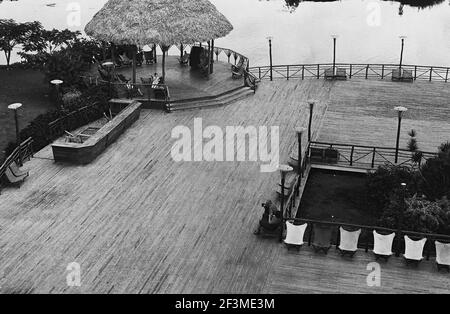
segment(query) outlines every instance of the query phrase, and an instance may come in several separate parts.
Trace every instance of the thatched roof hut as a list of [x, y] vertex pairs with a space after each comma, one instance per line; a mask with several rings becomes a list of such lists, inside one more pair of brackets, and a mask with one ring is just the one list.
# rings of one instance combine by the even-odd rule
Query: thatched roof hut
[[164, 47], [182, 43], [191, 44], [197, 42], [203, 42], [226, 36], [233, 28], [229, 21], [207, 0], [109, 0], [85, 27], [85, 32], [90, 36], [103, 41], [121, 45], [136, 45], [157, 44]]

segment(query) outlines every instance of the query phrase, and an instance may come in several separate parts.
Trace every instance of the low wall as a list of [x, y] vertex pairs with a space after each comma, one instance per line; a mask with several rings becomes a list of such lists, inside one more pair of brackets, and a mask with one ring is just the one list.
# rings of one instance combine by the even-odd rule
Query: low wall
[[56, 143], [51, 145], [53, 150], [54, 160], [57, 162], [67, 162], [77, 164], [87, 164], [93, 161], [127, 129], [139, 118], [142, 105], [140, 102], [129, 100], [111, 100], [111, 106], [117, 106], [125, 108], [112, 120], [106, 124], [93, 135], [83, 143]]

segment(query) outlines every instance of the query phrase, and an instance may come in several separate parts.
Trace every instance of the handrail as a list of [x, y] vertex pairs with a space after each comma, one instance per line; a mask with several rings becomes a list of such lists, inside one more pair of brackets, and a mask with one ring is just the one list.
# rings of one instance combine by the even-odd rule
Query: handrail
[[[379, 164], [404, 165], [414, 166], [423, 164], [422, 162], [438, 156], [438, 153], [421, 151], [414, 152], [403, 149], [398, 149], [398, 154], [396, 148], [348, 144], [342, 144], [322, 142], [311, 142], [309, 149], [309, 155], [313, 163], [338, 164], [347, 164], [352, 167], [359, 166], [368, 169], [375, 169]], [[334, 150], [334, 153], [327, 156], [322, 155], [325, 153], [323, 150]], [[313, 155], [313, 149], [316, 149], [316, 154]], [[393, 162], [397, 155], [397, 163]], [[318, 154], [322, 150], [322, 154], [320, 157]]]
[[[320, 78], [327, 78], [326, 71], [334, 65], [331, 63], [317, 63], [313, 64], [303, 64], [281, 65], [250, 67], [248, 70], [260, 79], [269, 79], [271, 71], [273, 78], [291, 79]], [[399, 70], [400, 64], [364, 63], [335, 63], [334, 66], [344, 71], [347, 78], [366, 78], [364, 79], [374, 78], [381, 79], [392, 78], [393, 71]], [[450, 67], [438, 66], [434, 66], [412, 65], [406, 64], [401, 66], [401, 70], [407, 70], [410, 74], [410, 78], [400, 77], [404, 80], [408, 79], [412, 81], [422, 80], [423, 81], [436, 81], [448, 83], [450, 80]]]

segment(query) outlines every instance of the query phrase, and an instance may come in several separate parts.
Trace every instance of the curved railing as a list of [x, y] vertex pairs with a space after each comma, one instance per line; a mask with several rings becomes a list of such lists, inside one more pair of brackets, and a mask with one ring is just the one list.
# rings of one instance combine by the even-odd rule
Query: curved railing
[[[333, 63], [325, 63], [321, 64], [308, 64], [284, 65], [250, 67], [248, 71], [260, 80], [279, 79], [302, 79], [313, 78], [318, 79], [326, 77], [326, 71], [333, 68]], [[344, 70], [348, 79], [356, 78], [373, 79], [392, 79], [392, 73], [399, 70], [399, 64], [369, 64], [335, 63], [334, 67]], [[448, 83], [450, 80], [450, 67], [413, 65], [401, 65], [402, 71], [408, 71], [411, 75], [412, 81], [434, 81]]]

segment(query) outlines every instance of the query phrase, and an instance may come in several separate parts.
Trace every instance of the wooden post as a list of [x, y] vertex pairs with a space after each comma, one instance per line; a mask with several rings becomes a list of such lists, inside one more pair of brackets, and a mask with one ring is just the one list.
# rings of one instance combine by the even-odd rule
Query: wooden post
[[166, 46], [161, 45], [163, 46], [161, 46], [162, 52], [162, 80], [164, 85], [166, 81], [165, 80], [165, 76], [166, 72], [165, 70], [166, 54]]
[[320, 77], [320, 64], [317, 64], [317, 79], [321, 78]]
[[214, 70], [214, 40], [215, 39], [211, 40], [211, 44], [210, 61], [210, 74], [213, 74]]
[[448, 80], [449, 73], [449, 69], [448, 67], [446, 71], [446, 76], [445, 81], [447, 84]]
[[417, 66], [415, 66], [414, 71], [414, 79], [416, 82], [417, 76]]
[[382, 68], [382, 79], [384, 79], [384, 67], [385, 67], [383, 63]]
[[306, 66], [302, 65], [302, 80], [304, 80], [304, 77], [305, 67]]
[[180, 58], [183, 58], [184, 54], [184, 47], [182, 43], [180, 45]]
[[314, 102], [312, 101], [309, 102], [310, 110], [309, 120], [308, 129], [308, 142], [311, 143], [312, 137], [312, 120], [313, 118]]
[[137, 46], [133, 46], [132, 51], [132, 80], [133, 84], [136, 84], [136, 68], [137, 56], [136, 58], [137, 52]]
[[430, 70], [430, 75], [429, 80], [431, 83], [432, 79], [433, 67], [431, 67]]
[[157, 51], [156, 53], [157, 45], [155, 44], [153, 44], [153, 48], [154, 60], [155, 65], [157, 62]]
[[353, 158], [355, 146], [352, 146], [350, 160], [350, 166], [353, 166]]
[[351, 80], [352, 76], [352, 64], [350, 64], [350, 72], [349, 77]]
[[368, 75], [369, 65], [367, 65], [366, 70], [365, 79], [368, 79]]
[[375, 165], [376, 148], [376, 147], [373, 148], [373, 153], [371, 167], [373, 169]]
[[289, 65], [287, 65], [287, 80], [289, 80]]
[[270, 80], [273, 81], [273, 65], [272, 48], [272, 40], [273, 39], [269, 38], [269, 50], [270, 66]]
[[114, 64], [115, 66], [116, 64], [116, 46], [115, 44], [111, 42], [110, 45], [111, 43], [111, 53], [112, 61]]

